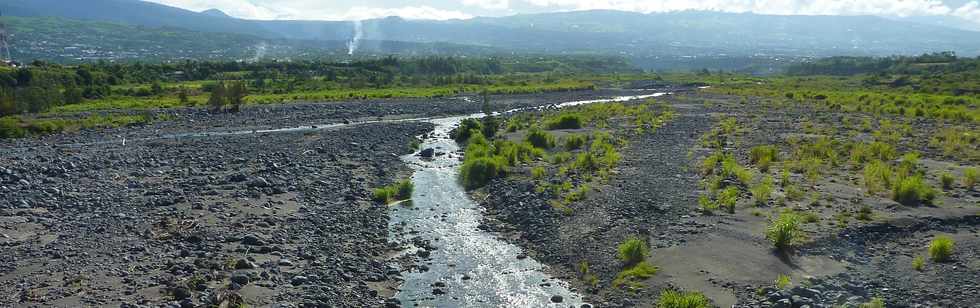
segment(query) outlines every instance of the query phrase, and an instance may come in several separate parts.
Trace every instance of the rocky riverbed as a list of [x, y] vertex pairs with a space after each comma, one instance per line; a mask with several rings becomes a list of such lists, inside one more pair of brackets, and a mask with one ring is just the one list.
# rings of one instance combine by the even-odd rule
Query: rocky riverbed
[[[213, 115], [194, 109], [151, 111], [170, 114], [173, 120], [146, 125], [0, 142], [0, 274], [0, 306], [46, 307], [51, 306], [195, 307], [207, 305], [350, 307], [380, 306], [396, 292], [400, 273], [389, 265], [388, 208], [370, 201], [369, 190], [411, 174], [397, 156], [410, 153], [410, 140], [431, 130], [433, 125], [418, 121], [361, 123], [367, 121], [432, 117], [480, 112], [482, 105], [474, 96], [429, 100], [393, 100], [247, 107], [242, 113]], [[583, 99], [592, 99], [634, 91], [592, 91], [493, 97], [491, 109], [502, 110]], [[278, 128], [303, 128], [299, 130], [263, 133], [251, 132]]]

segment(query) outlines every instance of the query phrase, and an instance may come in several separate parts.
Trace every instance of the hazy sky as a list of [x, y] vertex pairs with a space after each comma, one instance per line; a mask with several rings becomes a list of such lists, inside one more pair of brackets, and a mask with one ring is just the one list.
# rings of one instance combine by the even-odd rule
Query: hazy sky
[[911, 16], [953, 16], [980, 23], [980, 0], [707, 0], [687, 1], [665, 0], [146, 0], [198, 11], [215, 7], [235, 17], [254, 19], [292, 19], [347, 20], [374, 18], [394, 15], [415, 19], [463, 19], [478, 16], [495, 16], [544, 12], [597, 9], [614, 9], [641, 12], [661, 12], [691, 9], [770, 14], [850, 15]]

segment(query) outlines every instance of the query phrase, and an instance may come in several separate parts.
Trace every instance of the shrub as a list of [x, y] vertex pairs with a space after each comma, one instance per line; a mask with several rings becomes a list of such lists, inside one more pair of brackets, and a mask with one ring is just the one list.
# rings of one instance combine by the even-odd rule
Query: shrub
[[869, 144], [859, 143], [853, 146], [851, 150], [850, 159], [852, 163], [858, 166], [875, 160], [888, 161], [895, 159], [897, 152], [890, 144], [875, 141]]
[[963, 182], [964, 186], [968, 189], [972, 189], [980, 178], [980, 173], [977, 168], [973, 167], [974, 168], [966, 168], [964, 171], [964, 175]]
[[618, 246], [618, 256], [620, 260], [626, 263], [627, 267], [638, 264], [644, 260], [649, 254], [649, 252], [646, 243], [641, 239], [637, 237], [630, 237]]
[[699, 198], [699, 205], [702, 211], [707, 214], [710, 214], [719, 207], [717, 203], [711, 200], [711, 198], [705, 195], [701, 195]]
[[554, 147], [554, 137], [549, 133], [544, 131], [537, 127], [532, 127], [528, 132], [525, 140], [531, 144], [535, 147], [543, 149], [548, 149]]
[[944, 235], [940, 235], [933, 239], [929, 247], [928, 251], [932, 260], [936, 262], [944, 262], [950, 260], [954, 250], [954, 241], [949, 237]]
[[923, 257], [921, 256], [917, 256], [913, 258], [912, 263], [912, 267], [917, 271], [922, 271], [924, 267], [925, 261]]
[[473, 189], [482, 187], [489, 183], [489, 181], [504, 174], [505, 163], [500, 159], [489, 157], [478, 157], [480, 158], [467, 159], [462, 166], [461, 173], [460, 173], [463, 184], [466, 189]]
[[570, 134], [564, 138], [564, 148], [569, 151], [578, 149], [585, 145], [586, 141], [586, 137], [581, 135], [575, 134]]
[[752, 187], [750, 190], [757, 206], [761, 206], [766, 204], [770, 199], [772, 191], [773, 191], [774, 181], [772, 177], [766, 176], [762, 182]]
[[550, 119], [546, 121], [545, 126], [548, 130], [567, 129], [578, 129], [582, 127], [583, 120], [581, 116], [574, 114], [563, 114], [555, 118]]
[[931, 204], [936, 196], [935, 190], [926, 184], [920, 176], [911, 176], [902, 179], [894, 185], [892, 196], [893, 201], [906, 205]]
[[947, 190], [951, 189], [955, 180], [953, 176], [949, 173], [948, 172], [944, 172], [940, 177], [941, 184], [943, 189]]
[[472, 135], [474, 135], [474, 131], [482, 134], [483, 128], [482, 123], [475, 119], [469, 118], [461, 121], [460, 126], [450, 132], [450, 137], [456, 141], [460, 143], [467, 142]]
[[789, 213], [783, 213], [767, 227], [766, 238], [772, 242], [775, 248], [782, 250], [788, 249], [790, 247], [796, 242], [800, 234], [799, 225], [799, 218], [797, 215]]
[[703, 160], [700, 168], [703, 175], [709, 175], [713, 174], [717, 166], [725, 157], [721, 152], [717, 152], [711, 155], [710, 155]]
[[658, 300], [657, 308], [706, 308], [710, 307], [710, 302], [701, 292], [681, 292], [669, 289], [662, 291]]
[[738, 164], [733, 155], [726, 155], [722, 162], [722, 176], [731, 179], [737, 180], [743, 184], [747, 185], [751, 182], [753, 177], [751, 172]]

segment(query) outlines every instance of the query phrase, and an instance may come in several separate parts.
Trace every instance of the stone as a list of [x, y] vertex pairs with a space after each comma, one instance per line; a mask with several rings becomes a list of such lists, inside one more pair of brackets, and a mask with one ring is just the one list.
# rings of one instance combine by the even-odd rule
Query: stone
[[423, 150], [422, 150], [419, 155], [424, 158], [431, 158], [434, 156], [435, 150], [431, 148], [427, 148]]
[[563, 301], [563, 297], [560, 295], [554, 295], [549, 299], [554, 303], [562, 303]]
[[231, 282], [241, 285], [247, 285], [250, 281], [249, 277], [243, 274], [237, 274], [230, 277]]

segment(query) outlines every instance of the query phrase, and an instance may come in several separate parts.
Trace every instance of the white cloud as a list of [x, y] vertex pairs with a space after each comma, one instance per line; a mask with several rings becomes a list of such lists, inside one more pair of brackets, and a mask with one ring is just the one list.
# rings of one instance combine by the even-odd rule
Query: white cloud
[[952, 15], [962, 18], [969, 21], [973, 21], [976, 23], [980, 24], [980, 4], [976, 1], [972, 1], [967, 3], [953, 11]]
[[469, 6], [474, 6], [490, 10], [504, 10], [510, 8], [510, 0], [462, 0], [462, 4]]
[[331, 18], [326, 19], [345, 20], [361, 20], [386, 17], [391, 16], [397, 16], [408, 19], [450, 20], [451, 19], [469, 19], [474, 17], [471, 15], [460, 11], [446, 10], [442, 10], [427, 6], [418, 6], [414, 7], [388, 8], [355, 7], [351, 8], [345, 13], [341, 15], [335, 15]]

